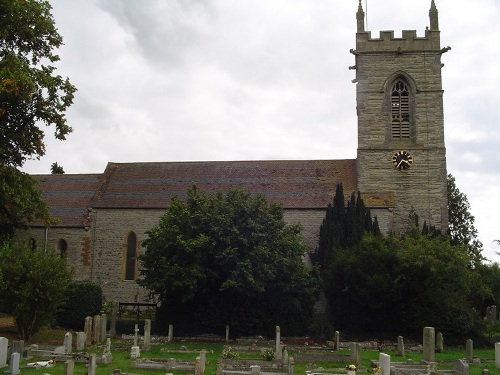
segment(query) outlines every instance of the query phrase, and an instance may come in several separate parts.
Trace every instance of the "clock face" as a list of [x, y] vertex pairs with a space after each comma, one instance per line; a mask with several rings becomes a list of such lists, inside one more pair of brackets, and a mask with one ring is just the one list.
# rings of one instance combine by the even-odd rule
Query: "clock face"
[[413, 160], [411, 155], [406, 151], [397, 151], [392, 158], [392, 163], [394, 167], [395, 168], [401, 171], [406, 170], [407, 170], [412, 166]]

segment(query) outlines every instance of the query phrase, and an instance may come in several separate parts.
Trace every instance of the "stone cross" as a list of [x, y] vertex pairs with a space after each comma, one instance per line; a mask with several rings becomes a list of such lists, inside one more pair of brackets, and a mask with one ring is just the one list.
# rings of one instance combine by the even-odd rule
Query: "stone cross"
[[84, 331], [86, 336], [86, 343], [85, 341], [86, 346], [90, 346], [92, 343], [92, 327], [93, 319], [91, 316], [87, 316], [85, 319]]
[[278, 326], [276, 326], [276, 332], [275, 345], [275, 349], [274, 358], [277, 359], [281, 359], [282, 357], [281, 339], [280, 334], [280, 327]]
[[135, 324], [134, 331], [134, 345], [132, 346], [137, 346], [138, 344], [138, 333], [139, 331], [138, 324]]
[[4, 337], [0, 337], [0, 368], [6, 367], [7, 366], [8, 346], [8, 339]]
[[434, 327], [424, 327], [423, 330], [423, 360], [427, 362], [434, 362], [435, 360], [435, 331]]
[[11, 354], [9, 366], [9, 370], [4, 372], [4, 373], [14, 375], [20, 374], [19, 366], [20, 360], [20, 353], [16, 352], [15, 352]]

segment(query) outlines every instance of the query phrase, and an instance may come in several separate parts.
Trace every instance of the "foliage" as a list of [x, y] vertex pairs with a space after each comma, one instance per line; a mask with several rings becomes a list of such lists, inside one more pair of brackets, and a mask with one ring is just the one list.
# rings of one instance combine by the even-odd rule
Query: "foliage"
[[62, 166], [61, 166], [56, 162], [51, 164], [51, 174], [64, 174], [65, 172]]
[[87, 281], [72, 281], [67, 288], [64, 299], [65, 302], [57, 315], [57, 324], [62, 327], [66, 328], [70, 328], [74, 330], [83, 330], [86, 316], [94, 316], [100, 313], [103, 295], [101, 287], [97, 284]]
[[31, 222], [42, 221], [48, 226], [54, 223], [54, 219], [51, 220], [46, 203], [41, 199], [41, 193], [36, 186], [36, 182], [31, 176], [12, 167], [4, 166], [0, 166], [0, 244], [9, 241], [14, 235], [16, 230], [24, 228]]
[[424, 326], [433, 326], [441, 331], [464, 334], [472, 331], [479, 317], [470, 300], [470, 296], [481, 292], [480, 276], [468, 267], [469, 259], [462, 249], [451, 245], [445, 236], [424, 236], [417, 231], [412, 236], [398, 237], [365, 236], [358, 245], [349, 249], [339, 249], [337, 257], [325, 274], [325, 285], [329, 286], [326, 291], [329, 301], [336, 301], [331, 306], [331, 316], [336, 327], [364, 330], [411, 332], [417, 332]]
[[253, 196], [248, 192], [238, 189], [231, 189], [226, 195], [219, 191], [211, 195], [199, 192], [195, 185], [188, 190], [185, 202], [175, 197], [166, 212], [160, 219], [159, 224], [147, 232], [148, 238], [142, 243], [146, 250], [140, 259], [142, 263], [140, 284], [156, 294], [165, 308], [158, 311], [158, 315], [164, 314], [162, 319], [179, 327], [195, 327], [195, 321], [200, 329], [221, 333], [228, 324], [234, 334], [254, 334], [273, 331], [278, 324], [289, 333], [303, 331], [313, 311], [318, 288], [312, 269], [307, 269], [302, 260], [307, 247], [301, 242], [300, 229], [297, 225], [285, 225], [282, 207], [266, 201], [262, 195]]
[[262, 349], [260, 354], [263, 359], [269, 361], [273, 360], [275, 354], [273, 349], [269, 348], [265, 348], [263, 349]]
[[379, 229], [377, 218], [372, 219], [370, 210], [365, 205], [358, 191], [358, 194], [352, 193], [346, 207], [342, 183], [336, 186], [336, 193], [333, 200], [333, 205], [328, 205], [325, 217], [320, 228], [319, 242], [318, 247], [312, 257], [313, 261], [317, 264], [323, 267], [327, 266], [332, 260], [335, 255], [335, 250], [342, 248], [349, 248], [357, 244], [365, 233], [372, 233], [376, 235], [380, 235], [380, 227]]
[[222, 352], [222, 358], [227, 359], [234, 359], [239, 358], [239, 353], [235, 351], [230, 347], [225, 347]]
[[68, 270], [65, 262], [56, 252], [33, 251], [26, 246], [19, 246], [11, 247], [4, 246], [0, 263], [0, 269], [3, 276], [3, 281], [0, 292], [0, 297], [3, 301], [1, 307], [8, 308], [9, 312], [14, 318], [19, 338], [28, 341], [31, 336], [44, 326], [52, 323], [58, 308], [62, 305], [67, 287], [72, 275]]
[[470, 213], [471, 207], [466, 195], [457, 188], [455, 178], [450, 174], [448, 174], [447, 182], [448, 192], [448, 205], [449, 227], [448, 233], [450, 237], [451, 244], [457, 246], [467, 246], [467, 253], [471, 260], [471, 266], [474, 267], [481, 263], [485, 258], [481, 254], [483, 247], [482, 243], [477, 238], [478, 232], [474, 225], [475, 217]]
[[58, 34], [51, 12], [49, 1], [37, 0], [9, 1], [5, 0], [0, 2], [0, 69], [0, 165], [22, 166], [27, 158], [33, 155], [39, 157], [45, 154], [44, 131], [39, 128], [39, 124], [55, 125], [55, 138], [64, 140], [66, 135], [72, 131], [65, 118], [65, 111], [72, 104], [75, 88], [67, 79], [55, 74], [56, 68], [52, 65], [60, 59], [53, 51], [62, 45], [62, 37]]

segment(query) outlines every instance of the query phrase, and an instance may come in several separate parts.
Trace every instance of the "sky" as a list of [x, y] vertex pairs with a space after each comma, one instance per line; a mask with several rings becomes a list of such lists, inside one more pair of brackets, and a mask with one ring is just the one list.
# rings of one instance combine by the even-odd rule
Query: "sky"
[[[355, 44], [357, 0], [50, 0], [57, 28], [64, 39], [56, 73], [71, 80], [78, 90], [73, 105], [67, 112], [68, 123], [74, 130], [65, 141], [54, 140], [52, 128], [46, 128], [47, 154], [39, 160], [28, 161], [23, 169], [30, 173], [50, 173], [50, 165], [56, 161], [68, 173], [102, 173], [108, 162], [238, 160], [307, 159], [356, 159], [357, 137], [354, 72], [347, 67], [354, 65], [354, 56], [348, 52]], [[450, 46], [452, 50], [442, 55], [447, 166], [461, 192], [467, 195], [486, 258], [500, 263], [500, 246], [492, 241], [500, 238], [500, 42], [500, 0], [435, 0], [439, 13], [442, 47]], [[361, 0], [367, 16], [366, 27], [375, 38], [381, 30], [395, 30], [395, 36], [401, 36], [401, 30], [417, 30], [417, 36], [424, 36], [431, 0]]]

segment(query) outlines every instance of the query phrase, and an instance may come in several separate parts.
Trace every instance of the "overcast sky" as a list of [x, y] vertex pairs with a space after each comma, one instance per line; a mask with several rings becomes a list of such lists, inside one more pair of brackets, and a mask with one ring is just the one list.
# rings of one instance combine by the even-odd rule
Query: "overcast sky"
[[[355, 46], [357, 0], [50, 0], [57, 26], [66, 43], [59, 52], [58, 74], [68, 77], [78, 89], [74, 104], [68, 112], [68, 120], [74, 131], [64, 142], [53, 140], [53, 129], [47, 128], [47, 154], [41, 160], [28, 162], [24, 170], [31, 173], [50, 173], [50, 165], [56, 161], [69, 173], [102, 173], [108, 162], [291, 159], [350, 159], [356, 157], [357, 137], [354, 72], [347, 68], [355, 62], [349, 50]], [[487, 258], [500, 262], [500, 247], [492, 242], [500, 237], [500, 26], [500, 0], [436, 0], [439, 16], [442, 47], [451, 46], [452, 50], [442, 56], [448, 172], [455, 176], [458, 188], [468, 196]], [[402, 29], [416, 30], [421, 37], [429, 23], [428, 13], [431, 0], [363, 0], [367, 18], [367, 28], [376, 37], [380, 30], [394, 30], [398, 37]]]

